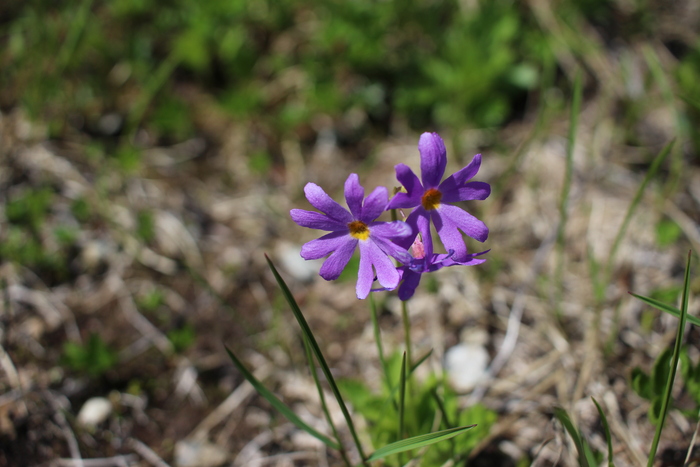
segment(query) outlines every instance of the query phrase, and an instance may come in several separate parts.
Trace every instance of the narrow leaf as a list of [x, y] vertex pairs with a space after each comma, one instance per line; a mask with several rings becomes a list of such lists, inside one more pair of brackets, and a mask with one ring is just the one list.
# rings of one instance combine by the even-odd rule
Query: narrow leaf
[[578, 453], [579, 465], [582, 467], [590, 467], [585, 451], [583, 442], [578, 432], [567, 413], [563, 408], [555, 407], [554, 410], [556, 418], [560, 421], [573, 440]]
[[340, 441], [341, 440], [334, 422], [333, 421], [327, 404], [322, 385], [321, 385], [315, 363], [310, 346], [307, 340], [304, 338], [304, 345], [307, 361], [318, 392], [323, 412], [336, 440], [338, 440], [339, 448], [341, 456], [347, 467], [350, 467], [351, 465], [344, 447]]
[[431, 349], [415, 363], [412, 365], [409, 371], [409, 374], [411, 374], [426, 360], [432, 355], [433, 351], [433, 349]]
[[591, 397], [596, 407], [601, 418], [601, 423], [603, 427], [608, 449], [608, 467], [614, 467], [613, 456], [613, 450], [611, 434], [608, 422], [604, 412], [599, 404], [595, 398]]
[[653, 466], [662, 430], [671, 402], [671, 393], [674, 380], [678, 365], [687, 315], [690, 284], [690, 272], [691, 252], [689, 251], [686, 264], [683, 292], [681, 305], [680, 316], [671, 364], [665, 393], [663, 399], [658, 423], [648, 459], [648, 467]]
[[245, 378], [256, 390], [260, 395], [264, 398], [276, 409], [290, 421], [298, 427], [318, 439], [331, 448], [338, 450], [340, 446], [338, 443], [330, 439], [305, 423], [287, 406], [262, 384], [242, 363], [226, 346], [225, 348], [229, 356], [235, 365]]
[[[656, 299], [635, 294], [636, 293], [628, 292], [631, 295], [643, 301], [649, 305], [659, 310], [670, 314], [678, 318], [680, 318], [681, 313], [680, 310], [668, 304], [662, 302]], [[688, 322], [697, 326], [700, 326], [700, 319], [691, 315], [687, 315], [686, 318]]]
[[672, 139], [660, 152], [654, 159], [642, 182], [638, 188], [622, 222], [614, 240], [608, 259], [605, 283], [610, 283], [609, 279], [611, 276], [614, 258], [627, 230], [630, 221], [636, 209], [640, 202], [646, 187], [650, 181], [655, 175], [663, 161], [670, 152], [676, 142]]
[[371, 461], [377, 460], [390, 455], [427, 446], [445, 440], [450, 439], [478, 425], [469, 425], [417, 436], [392, 443], [377, 450], [367, 459]]
[[301, 328], [305, 338], [308, 342], [320, 366], [339, 405], [347, 424], [359, 453], [364, 462], [366, 458], [363, 449], [351, 417], [328, 365], [312, 332], [302, 313], [291, 292], [274, 265], [267, 255], [264, 256], [294, 315]]

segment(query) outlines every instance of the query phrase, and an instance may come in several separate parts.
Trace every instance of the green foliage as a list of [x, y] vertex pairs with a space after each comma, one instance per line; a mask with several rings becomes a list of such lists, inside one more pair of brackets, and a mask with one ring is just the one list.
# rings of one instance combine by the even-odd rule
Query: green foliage
[[575, 427], [568, 414], [563, 408], [558, 407], [554, 409], [556, 418], [560, 421], [573, 440], [577, 450], [579, 466], [584, 467], [593, 467], [599, 465], [602, 459], [601, 453], [594, 451], [588, 442]]
[[662, 352], [656, 360], [652, 369], [651, 374], [647, 374], [637, 366], [632, 370], [631, 382], [632, 388], [637, 394], [651, 402], [648, 414], [650, 422], [655, 425], [657, 424], [660, 416], [661, 402], [664, 396], [666, 383], [670, 370], [670, 361], [674, 350], [670, 348]]
[[16, 198], [10, 200], [6, 207], [5, 213], [8, 221], [12, 224], [18, 225], [30, 228], [34, 233], [39, 231], [50, 208], [53, 197], [53, 191], [47, 187], [31, 190]]
[[92, 333], [85, 344], [79, 344], [72, 342], [65, 342], [63, 349], [63, 353], [61, 357], [61, 363], [70, 369], [77, 372], [86, 374], [92, 377], [99, 377], [109, 370], [114, 367], [118, 360], [116, 352], [106, 345], [98, 334]]
[[150, 211], [143, 210], [138, 213], [137, 218], [137, 222], [136, 233], [139, 238], [145, 242], [151, 242], [155, 237], [155, 223], [153, 215]]
[[[497, 417], [496, 413], [479, 404], [460, 410], [458, 396], [446, 385], [432, 378], [419, 385], [414, 382], [407, 396], [406, 408], [404, 414], [404, 431], [409, 436], [432, 432], [437, 415], [441, 419], [440, 428], [445, 429], [476, 424], [466, 435], [459, 436], [452, 441], [433, 445], [426, 452], [420, 465], [426, 466], [441, 465], [450, 459], [465, 457], [481, 441], [487, 437]], [[351, 380], [339, 381], [343, 393], [352, 404], [356, 411], [363, 415], [368, 423], [369, 433], [374, 446], [383, 446], [397, 441], [397, 425], [399, 417], [398, 390], [394, 388], [390, 391], [385, 385], [380, 392], [373, 392], [362, 382]], [[387, 362], [392, 381], [398, 384], [401, 365], [401, 357], [395, 353]], [[398, 462], [398, 457], [389, 457], [392, 466]], [[443, 392], [438, 397], [437, 392]]]
[[656, 233], [656, 239], [658, 244], [661, 248], [669, 246], [677, 242], [681, 235], [682, 231], [678, 224], [668, 219], [663, 219], [657, 224]]
[[185, 325], [172, 330], [167, 333], [167, 337], [171, 342], [176, 352], [180, 353], [183, 352], [193, 344], [196, 338], [196, 333], [194, 327], [186, 323]]

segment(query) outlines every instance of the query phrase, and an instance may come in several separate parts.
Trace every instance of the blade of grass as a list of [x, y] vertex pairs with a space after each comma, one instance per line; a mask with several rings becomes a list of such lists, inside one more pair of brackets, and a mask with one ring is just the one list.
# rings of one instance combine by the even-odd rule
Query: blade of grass
[[341, 395], [338, 387], [315, 339], [311, 330], [302, 313], [291, 292], [274, 265], [267, 255], [265, 255], [266, 260], [291, 309], [301, 328], [305, 338], [306, 338], [317, 360], [340, 407], [361, 458], [364, 465], [366, 458], [364, 452], [353, 422], [346, 405]]
[[608, 422], [606, 417], [601, 407], [595, 398], [591, 397], [599, 413], [603, 427], [607, 444], [608, 452], [608, 467], [614, 467], [613, 456], [613, 450], [611, 434]]
[[675, 143], [675, 138], [665, 146], [654, 159], [642, 182], [637, 190], [614, 240], [608, 259], [606, 270], [604, 283], [609, 283], [612, 272], [613, 262], [616, 255], [617, 251], [626, 232], [630, 221], [634, 213], [640, 202], [646, 187], [650, 181], [655, 175], [661, 164], [673, 147]]
[[346, 466], [351, 467], [352, 464], [350, 462], [335, 425], [330, 414], [323, 391], [322, 385], [319, 380], [315, 362], [308, 341], [304, 338], [304, 347], [307, 360], [311, 373], [317, 388], [320, 400], [324, 414], [336, 440], [338, 440], [340, 454], [344, 461]]
[[62, 74], [70, 62], [76, 49], [87, 24], [88, 19], [93, 0], [83, 0], [72, 21], [65, 40], [57, 56], [57, 74]]
[[[642, 48], [642, 53], [649, 69], [660, 90], [666, 105], [673, 115], [674, 119], [676, 133], [682, 141], [687, 139], [689, 127], [678, 107], [675, 94], [673, 87], [666, 74], [667, 73], [657, 53], [651, 45], [645, 44]], [[684, 165], [682, 152], [680, 147], [673, 151], [670, 170], [670, 176], [666, 184], [664, 192], [666, 196], [674, 192], [682, 174]]]
[[340, 449], [340, 445], [308, 425], [304, 422], [287, 406], [262, 384], [242, 363], [226, 346], [225, 348], [228, 354], [234, 364], [243, 375], [246, 380], [255, 388], [257, 392], [271, 404], [278, 411], [298, 427], [318, 439], [332, 449]]
[[[416, 364], [413, 365], [410, 369], [408, 374], [409, 378], [418, 367], [422, 363], [432, 354], [433, 350], [431, 349], [428, 353], [419, 359]], [[387, 400], [393, 402], [395, 410], [399, 411], [398, 410], [398, 406], [396, 404], [394, 397], [396, 393], [399, 389], [401, 385], [393, 385], [390, 392], [389, 397]]]
[[[678, 309], [672, 306], [655, 299], [648, 297], [642, 296], [631, 292], [627, 292], [631, 295], [643, 301], [649, 305], [661, 311], [671, 314], [677, 318], [681, 318], [681, 311]], [[700, 319], [691, 315], [687, 315], [686, 320], [692, 324], [700, 327]]]
[[560, 421], [573, 440], [578, 454], [579, 465], [582, 467], [591, 467], [587, 458], [583, 440], [581, 438], [578, 432], [567, 413], [563, 408], [555, 407], [554, 410], [556, 418]]
[[560, 221], [557, 230], [557, 251], [558, 249], [556, 272], [556, 288], [557, 300], [555, 301], [558, 315], [560, 314], [559, 305], [562, 301], [560, 296], [563, 292], [563, 279], [565, 230], [568, 219], [568, 208], [571, 185], [573, 174], [573, 155], [578, 124], [578, 119], [581, 107], [583, 82], [582, 73], [579, 69], [575, 77], [570, 117], [570, 122], [566, 155], [566, 164], [562, 191], [559, 205], [560, 217]]
[[368, 462], [380, 459], [390, 455], [411, 450], [416, 449], [436, 443], [440, 441], [450, 439], [478, 425], [469, 425], [417, 436], [392, 443], [377, 450], [368, 458]]
[[418, 359], [418, 361], [412, 365], [409, 371], [409, 374], [411, 374], [426, 360], [432, 355], [433, 351], [433, 349], [429, 350], [425, 355]]
[[[399, 395], [399, 410], [398, 433], [398, 440], [404, 439], [404, 424], [405, 406], [406, 384], [406, 368], [407, 354], [404, 350], [402, 360], [399, 386], [400, 390]], [[402, 465], [404, 463], [403, 454], [399, 454], [399, 460]]]
[[679, 360], [683, 337], [686, 321], [688, 306], [690, 283], [690, 270], [691, 252], [689, 251], [686, 264], [683, 292], [680, 313], [680, 318], [672, 357], [670, 370], [662, 403], [659, 421], [652, 444], [647, 465], [649, 467], [653, 467], [654, 461], [665, 419], [668, 413], [671, 401], [671, 394]]

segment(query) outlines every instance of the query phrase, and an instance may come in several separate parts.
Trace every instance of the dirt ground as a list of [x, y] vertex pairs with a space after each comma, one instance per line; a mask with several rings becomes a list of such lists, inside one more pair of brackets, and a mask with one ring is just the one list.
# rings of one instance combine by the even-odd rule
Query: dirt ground
[[[265, 252], [282, 270], [337, 376], [380, 380], [367, 303], [355, 299], [354, 280], [326, 283], [297, 256], [302, 244], [317, 233], [294, 225], [288, 214], [291, 208], [311, 209], [302, 193], [303, 184], [312, 181], [339, 197], [346, 174], [357, 171], [365, 188], [395, 185], [393, 166], [401, 162], [418, 168], [417, 134], [401, 129], [389, 138], [371, 137], [349, 145], [340, 144], [330, 123], [320, 137], [274, 141], [274, 163], [264, 174], [251, 169], [245, 156], [269, 137], [256, 125], [220, 120], [211, 123], [216, 133], [168, 147], [144, 149], [142, 167], [136, 174], [115, 170], [108, 158], [91, 156], [89, 140], [49, 141], [45, 129], [15, 108], [0, 118], [0, 239], [6, 243], [11, 233], [9, 203], [46, 188], [51, 200], [28, 231], [63, 267], [42, 256], [30, 265], [5, 259], [0, 265], [0, 344], [0, 466], [340, 465], [340, 458], [281, 418], [244, 380], [224, 353], [227, 345], [282, 399], [323, 430], [324, 424], [312, 381], [305, 367], [300, 335], [265, 262]], [[630, 373], [636, 365], [648, 372], [654, 360], [675, 338], [676, 320], [654, 312], [626, 292], [646, 295], [680, 286], [687, 250], [700, 251], [700, 169], [691, 145], [681, 140], [646, 189], [613, 261], [602, 301], [595, 298], [590, 259], [605, 267], [616, 235], [654, 156], [673, 137], [672, 112], [654, 95], [654, 107], [634, 132], [641, 144], [632, 146], [617, 130], [614, 109], [607, 98], [586, 97], [580, 117], [563, 249], [556, 244], [569, 126], [565, 113], [545, 116], [545, 125], [536, 126], [533, 114], [498, 131], [472, 131], [443, 135], [448, 145], [448, 172], [466, 164], [477, 151], [484, 155], [478, 178], [495, 188], [487, 201], [464, 205], [490, 227], [488, 263], [480, 267], [444, 269], [436, 274], [436, 294], [422, 285], [409, 305], [415, 355], [433, 349], [430, 366], [440, 372], [446, 350], [459, 343], [478, 343], [488, 351], [491, 367], [477, 387], [460, 396], [464, 406], [480, 401], [500, 415], [489, 437], [473, 453], [469, 465], [518, 465], [521, 458], [539, 465], [574, 465], [574, 447], [552, 415], [554, 406], [565, 407], [595, 449], [607, 449], [592, 395], [600, 402], [610, 421], [617, 466], [644, 465], [654, 429], [647, 419], [648, 402], [631, 391]], [[681, 465], [696, 427], [694, 421], [673, 410], [663, 435], [658, 465]], [[378, 294], [385, 347], [400, 350], [403, 340], [399, 303], [391, 293]], [[656, 226], [668, 219], [681, 229], [676, 241], [660, 246]], [[88, 364], [67, 363], [67, 342], [86, 350]], [[686, 335], [690, 356], [697, 359], [698, 330], [690, 326]], [[79, 415], [93, 397], [108, 409]], [[679, 386], [677, 403], [682, 409], [695, 406]], [[75, 233], [65, 242], [56, 239], [60, 227]], [[691, 313], [698, 315], [700, 303], [691, 299]], [[104, 369], [90, 355], [107, 358]], [[87, 215], [75, 214], [78, 200]], [[695, 272], [692, 290], [700, 286]]]

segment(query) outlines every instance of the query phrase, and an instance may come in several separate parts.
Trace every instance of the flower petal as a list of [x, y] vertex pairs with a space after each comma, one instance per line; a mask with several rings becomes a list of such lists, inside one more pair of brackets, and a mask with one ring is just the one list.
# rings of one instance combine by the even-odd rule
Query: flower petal
[[290, 212], [291, 217], [294, 222], [303, 227], [331, 231], [336, 231], [347, 230], [347, 225], [320, 213], [313, 211], [309, 211], [298, 209], [292, 209]]
[[436, 133], [423, 133], [420, 138], [418, 146], [421, 158], [421, 175], [424, 189], [435, 188], [439, 185], [445, 170], [447, 161], [446, 154], [446, 149], [442, 138]]
[[331, 253], [341, 247], [346, 243], [355, 239], [350, 236], [348, 232], [336, 231], [309, 242], [302, 246], [301, 253], [301, 257], [307, 260], [312, 260], [321, 258]]
[[477, 174], [481, 164], [482, 158], [481, 154], [477, 154], [468, 165], [463, 168], [444, 180], [440, 185], [439, 188], [442, 192], [449, 191], [462, 186]]
[[409, 236], [413, 233], [413, 229], [405, 222], [401, 221], [395, 221], [391, 222], [376, 222], [369, 225], [371, 238], [381, 237], [389, 240], [393, 240], [405, 238]]
[[362, 213], [362, 203], [364, 196], [364, 189], [359, 182], [359, 178], [357, 174], [350, 174], [345, 183], [345, 198], [351, 213], [354, 219], [361, 219]]
[[404, 164], [397, 164], [395, 168], [397, 180], [403, 185], [407, 192], [399, 192], [394, 196], [387, 207], [387, 209], [408, 208], [419, 206], [421, 201], [421, 197], [424, 191], [422, 184], [418, 178], [409, 167]]
[[439, 209], [432, 212], [432, 219], [435, 225], [438, 235], [442, 242], [446, 250], [454, 250], [453, 257], [455, 261], [464, 261], [467, 257], [467, 248], [462, 235], [455, 224], [452, 221], [449, 215], [445, 215], [442, 208], [450, 205], [441, 205]]
[[318, 209], [331, 218], [345, 224], [350, 223], [353, 219], [349, 212], [326, 194], [324, 190], [319, 186], [313, 183], [307, 183], [304, 189], [306, 197], [313, 206]]
[[403, 281], [400, 286], [398, 292], [398, 296], [400, 300], [405, 301], [409, 299], [414, 295], [415, 291], [419, 284], [421, 278], [421, 274], [405, 269], [403, 273]]
[[384, 287], [390, 289], [394, 289], [398, 284], [400, 279], [400, 275], [389, 257], [372, 241], [362, 241], [360, 244], [360, 261], [356, 291], [357, 296], [360, 300], [366, 298], [370, 291], [374, 277], [372, 266], [376, 270], [379, 283]]
[[374, 242], [384, 253], [391, 256], [395, 258], [403, 264], [407, 264], [411, 262], [412, 257], [406, 249], [400, 246], [393, 242], [389, 241], [384, 238], [374, 236], [369, 239]]
[[454, 202], [472, 200], [484, 200], [491, 194], [491, 188], [489, 184], [484, 182], [480, 182], [469, 182], [456, 189], [447, 190], [443, 191], [442, 202], [450, 203]]
[[364, 201], [359, 219], [366, 223], [370, 223], [379, 217], [386, 209], [388, 202], [388, 192], [386, 187], [376, 187]]
[[470, 237], [482, 242], [486, 241], [488, 237], [489, 231], [488, 227], [481, 221], [464, 210], [458, 207], [446, 204], [442, 204], [437, 210], [442, 217], [448, 217], [452, 223]]
[[322, 277], [327, 280], [334, 280], [338, 278], [348, 263], [356, 247], [358, 240], [348, 236], [349, 238], [342, 244], [326, 259], [319, 272]]

